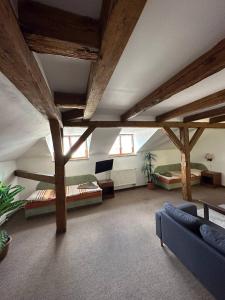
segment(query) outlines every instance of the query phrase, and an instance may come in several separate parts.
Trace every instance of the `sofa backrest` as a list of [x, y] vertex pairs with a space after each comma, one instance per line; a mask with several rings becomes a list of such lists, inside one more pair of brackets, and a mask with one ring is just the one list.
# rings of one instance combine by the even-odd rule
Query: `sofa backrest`
[[[67, 177], [65, 179], [66, 186], [74, 185], [78, 185], [83, 183], [97, 181], [97, 179], [94, 175], [90, 174], [86, 174], [86, 175], [73, 176]], [[40, 190], [55, 189], [55, 185], [53, 184], [48, 183], [44, 182], [39, 182], [36, 188], [36, 190]]]
[[[157, 166], [154, 171], [154, 173], [162, 173], [174, 171], [181, 171], [181, 164], [179, 163], [175, 164], [170, 164]], [[198, 163], [192, 163], [191, 161], [191, 168], [194, 169], [198, 169], [204, 171], [202, 170], [207, 170], [207, 168], [204, 164]]]

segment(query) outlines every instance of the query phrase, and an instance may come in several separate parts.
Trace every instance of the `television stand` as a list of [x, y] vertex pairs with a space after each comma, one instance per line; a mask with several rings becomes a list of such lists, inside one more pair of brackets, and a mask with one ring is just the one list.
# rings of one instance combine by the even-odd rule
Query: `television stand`
[[111, 179], [107, 179], [105, 180], [100, 180], [99, 179], [98, 184], [102, 190], [102, 196], [103, 200], [105, 199], [114, 198], [114, 183]]

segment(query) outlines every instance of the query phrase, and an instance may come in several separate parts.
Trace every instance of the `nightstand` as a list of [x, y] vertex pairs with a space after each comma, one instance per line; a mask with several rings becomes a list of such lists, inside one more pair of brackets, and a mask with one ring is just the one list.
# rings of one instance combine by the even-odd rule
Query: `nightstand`
[[206, 170], [207, 171], [202, 171], [201, 176], [201, 183], [204, 184], [209, 185], [213, 187], [221, 186], [221, 173], [217, 172], [210, 171]]
[[102, 196], [103, 200], [106, 199], [115, 197], [114, 196], [114, 182], [110, 179], [106, 180], [100, 180], [99, 179], [98, 184], [102, 190]]

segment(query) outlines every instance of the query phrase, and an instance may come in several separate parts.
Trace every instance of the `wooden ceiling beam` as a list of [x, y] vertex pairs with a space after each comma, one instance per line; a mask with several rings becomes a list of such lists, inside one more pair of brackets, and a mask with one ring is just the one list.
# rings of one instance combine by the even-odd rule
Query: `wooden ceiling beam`
[[57, 108], [55, 107], [52, 95], [41, 72], [36, 60], [27, 46], [25, 42], [16, 18], [13, 10], [8, 0], [0, 0], [0, 41], [1, 39], [0, 48], [0, 70], [16, 87], [38, 111], [48, 118], [56, 118], [61, 124], [61, 116]]
[[51, 175], [46, 175], [35, 173], [28, 172], [23, 170], [15, 170], [14, 173], [15, 176], [23, 178], [32, 180], [45, 182], [53, 184], [55, 184], [55, 176]]
[[211, 118], [210, 119], [209, 121], [211, 124], [214, 123], [224, 122], [225, 120], [225, 114], [223, 115]]
[[195, 114], [188, 116], [187, 116], [182, 120], [185, 122], [190, 122], [207, 118], [218, 116], [224, 114], [225, 114], [225, 106], [221, 107], [218, 108], [214, 109], [213, 109], [206, 111]]
[[86, 95], [84, 94], [74, 94], [70, 93], [54, 92], [54, 101], [56, 106], [63, 108], [69, 108], [84, 109], [86, 105]]
[[88, 128], [79, 138], [71, 148], [65, 156], [64, 159], [64, 164], [66, 164], [70, 159], [73, 153], [85, 142], [88, 137], [95, 129], [95, 127], [93, 126], [89, 127]]
[[206, 108], [225, 103], [225, 89], [221, 91], [217, 92], [195, 101], [172, 110], [156, 117], [156, 121], [160, 122], [176, 117], [189, 113], [202, 109], [206, 109]]
[[87, 97], [87, 105], [84, 112], [84, 119], [89, 119], [93, 116], [107, 86], [113, 73], [124, 50], [136, 24], [146, 3], [146, 0], [134, 0], [130, 1], [124, 0], [116, 0], [112, 8], [110, 6], [110, 14], [108, 20], [104, 22], [105, 26], [102, 41], [99, 59], [92, 66], [89, 78]]
[[92, 60], [97, 60], [100, 46], [100, 27], [98, 21], [88, 17], [82, 16], [33, 1], [23, 1], [19, 3], [18, 10], [20, 24], [26, 41], [32, 51], [50, 54], [67, 56], [81, 59]]
[[186, 67], [162, 85], [140, 101], [121, 116], [121, 120], [126, 120], [133, 117], [147, 109], [156, 105], [187, 88], [206, 78], [215, 73], [225, 68], [225, 38], [215, 46]]
[[179, 122], [167, 122], [145, 121], [64, 121], [64, 123], [63, 123], [65, 127], [88, 127], [93, 126], [97, 128], [109, 128], [122, 127], [126, 127], [133, 128], [131, 127], [144, 128], [165, 128], [163, 127], [172, 128], [219, 128], [224, 129], [225, 127], [225, 123], [217, 123], [213, 124], [206, 122], [191, 122], [187, 123]]
[[80, 118], [84, 117], [83, 116], [83, 110], [79, 109], [73, 109], [71, 110], [70, 110], [62, 112], [62, 118], [63, 122], [65, 122]]

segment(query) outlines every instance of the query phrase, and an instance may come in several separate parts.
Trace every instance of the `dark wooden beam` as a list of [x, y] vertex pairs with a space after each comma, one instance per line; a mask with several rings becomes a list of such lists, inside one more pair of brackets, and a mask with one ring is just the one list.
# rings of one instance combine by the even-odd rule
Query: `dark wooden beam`
[[184, 149], [184, 147], [182, 143], [181, 143], [179, 139], [175, 134], [170, 128], [164, 127], [164, 129], [163, 127], [164, 131], [169, 138], [173, 143], [180, 151], [184, 151], [183, 147]]
[[28, 172], [23, 170], [15, 170], [14, 175], [18, 177], [24, 178], [32, 180], [45, 182], [55, 184], [55, 177], [52, 175], [46, 175], [35, 173]]
[[62, 118], [63, 122], [72, 121], [70, 120], [81, 118], [83, 117], [83, 110], [79, 109], [73, 109], [71, 110], [70, 110], [62, 112]]
[[88, 87], [87, 105], [84, 114], [84, 119], [89, 119], [93, 116], [113, 73], [130, 37], [137, 22], [145, 5], [146, 0], [134, 0], [130, 1], [124, 0], [117, 0], [113, 6], [109, 17], [106, 23], [106, 27], [103, 35], [99, 59], [96, 63], [92, 65]]
[[180, 140], [181, 142], [184, 146], [183, 151], [181, 151], [181, 177], [182, 189], [183, 199], [187, 201], [192, 201], [191, 184], [191, 169], [190, 160], [189, 133], [189, 129], [187, 128], [180, 128]]
[[95, 129], [95, 127], [89, 127], [80, 137], [71, 148], [65, 156], [64, 161], [65, 164], [69, 161], [73, 153], [85, 142], [88, 137]]
[[215, 46], [203, 55], [201, 56], [178, 73], [151, 93], [146, 97], [140, 101], [121, 116], [121, 120], [126, 120], [133, 117], [147, 109], [156, 105], [187, 88], [217, 72], [225, 68], [225, 38]]
[[63, 93], [61, 92], [54, 92], [54, 101], [56, 106], [63, 108], [69, 108], [84, 109], [86, 105], [86, 95], [82, 94]]
[[107, 24], [110, 15], [114, 5], [116, 1], [117, 0], [103, 0], [102, 3], [101, 16], [100, 20], [101, 26], [101, 37], [103, 37]]
[[54, 151], [55, 163], [55, 181], [56, 203], [56, 221], [57, 233], [62, 233], [66, 232], [67, 222], [66, 224], [67, 218], [66, 198], [65, 183], [65, 168], [64, 164], [63, 143], [63, 133], [57, 120], [55, 119], [51, 119], [50, 122], [50, 126], [51, 132]]
[[38, 111], [48, 118], [56, 118], [61, 122], [61, 117], [59, 112], [55, 106], [52, 95], [41, 72], [32, 52], [30, 51], [25, 42], [13, 10], [8, 0], [1, 0], [0, 5], [0, 70], [16, 87]]
[[103, 128], [124, 127], [129, 127], [150, 128], [161, 128], [165, 127], [170, 128], [219, 128], [223, 129], [225, 128], [225, 124], [223, 123], [217, 123], [213, 124], [206, 122], [192, 122], [188, 123], [178, 122], [165, 122], [145, 121], [66, 121], [63, 123], [65, 127], [88, 127], [93, 126], [97, 128]]
[[225, 89], [221, 91], [217, 92], [195, 101], [172, 110], [156, 117], [156, 121], [160, 121], [159, 122], [163, 121], [179, 116], [196, 111], [201, 109], [205, 109], [216, 105], [225, 103]]
[[190, 141], [189, 145], [189, 149], [191, 152], [193, 148], [203, 133], [204, 132], [204, 128], [197, 128], [195, 132]]
[[31, 50], [36, 52], [67, 56], [81, 59], [96, 60], [98, 56], [100, 44], [100, 27], [98, 21], [85, 16], [81, 16], [39, 3], [32, 1], [24, 1], [19, 3], [19, 19], [24, 36]]
[[212, 123], [216, 123], [223, 122], [225, 121], [225, 115], [221, 115], [221, 116], [210, 118], [209, 122], [212, 124]]
[[217, 108], [202, 112], [198, 113], [188, 116], [183, 119], [184, 122], [190, 122], [203, 119], [212, 117], [219, 116], [223, 114], [225, 114], [225, 106]]

